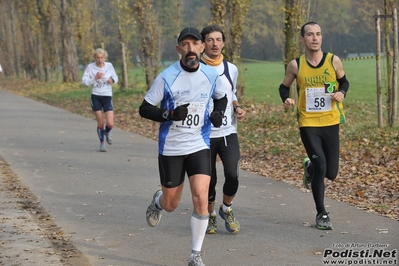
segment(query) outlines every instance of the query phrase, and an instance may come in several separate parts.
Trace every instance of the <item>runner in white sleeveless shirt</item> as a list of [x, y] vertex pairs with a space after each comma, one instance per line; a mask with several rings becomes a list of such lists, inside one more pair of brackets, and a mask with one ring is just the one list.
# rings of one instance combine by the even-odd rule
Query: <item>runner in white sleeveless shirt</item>
[[240, 225], [236, 218], [232, 208], [234, 198], [238, 190], [239, 184], [239, 171], [240, 151], [237, 130], [237, 121], [241, 121], [245, 118], [246, 112], [239, 104], [236, 94], [236, 89], [238, 74], [238, 70], [236, 66], [224, 59], [222, 52], [225, 41], [225, 36], [221, 27], [217, 25], [208, 25], [201, 32], [205, 45], [205, 49], [202, 55], [201, 61], [217, 70], [227, 96], [228, 102], [224, 116], [222, 126], [218, 128], [212, 127], [211, 136], [211, 165], [212, 169], [210, 186], [209, 191], [208, 204], [209, 219], [207, 231], [208, 234], [214, 234], [218, 232], [217, 223], [217, 217], [215, 208], [216, 194], [216, 185], [218, 180], [216, 166], [216, 161], [218, 154], [222, 162], [225, 180], [223, 186], [223, 194], [222, 203], [219, 208], [218, 212], [220, 216], [224, 221], [226, 230], [232, 233], [238, 233], [240, 229]]

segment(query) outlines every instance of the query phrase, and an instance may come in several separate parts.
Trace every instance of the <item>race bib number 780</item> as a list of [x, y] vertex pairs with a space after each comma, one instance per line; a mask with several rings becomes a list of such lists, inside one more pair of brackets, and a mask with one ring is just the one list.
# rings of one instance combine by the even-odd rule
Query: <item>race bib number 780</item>
[[201, 127], [204, 123], [205, 103], [199, 102], [190, 102], [190, 105], [186, 108], [188, 108], [188, 113], [186, 119], [182, 121], [173, 121], [173, 125], [172, 127], [173, 129], [187, 132], [194, 132], [197, 128]]

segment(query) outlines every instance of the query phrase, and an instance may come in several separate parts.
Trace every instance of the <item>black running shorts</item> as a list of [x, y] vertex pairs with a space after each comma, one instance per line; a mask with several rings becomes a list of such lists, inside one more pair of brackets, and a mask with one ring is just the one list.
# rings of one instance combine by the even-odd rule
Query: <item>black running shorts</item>
[[192, 154], [179, 156], [166, 156], [159, 154], [158, 160], [160, 177], [160, 183], [164, 186], [168, 188], [172, 188], [180, 185], [184, 182], [185, 174], [186, 172], [188, 177], [197, 174], [211, 175], [210, 152], [209, 148], [199, 151]]

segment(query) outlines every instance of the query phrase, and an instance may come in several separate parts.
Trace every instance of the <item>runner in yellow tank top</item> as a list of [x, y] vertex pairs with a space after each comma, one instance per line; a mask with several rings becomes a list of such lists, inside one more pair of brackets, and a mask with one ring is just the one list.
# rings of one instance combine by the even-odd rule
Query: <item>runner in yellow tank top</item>
[[329, 230], [334, 229], [324, 205], [325, 184], [323, 180], [326, 176], [329, 180], [333, 180], [337, 177], [339, 164], [339, 124], [345, 122], [342, 103], [349, 88], [349, 83], [346, 78], [340, 58], [330, 53], [321, 52], [322, 36], [320, 26], [314, 22], [308, 22], [301, 27], [301, 41], [305, 47], [305, 54], [293, 60], [288, 64], [285, 77], [279, 88], [280, 96], [286, 109], [295, 106], [295, 101], [289, 97], [289, 88], [296, 78], [297, 83], [298, 103], [298, 120], [301, 138], [308, 157], [304, 159], [302, 164], [305, 172], [303, 176], [303, 185], [307, 188], [311, 187], [316, 209], [316, 227], [323, 230]]
[[335, 101], [330, 94], [339, 91], [339, 84], [337, 81], [335, 70], [333, 64], [333, 59], [334, 55], [330, 53], [323, 53], [323, 57], [318, 67], [314, 67], [308, 63], [305, 55], [300, 56], [299, 59], [297, 78], [297, 85], [299, 93], [298, 98], [299, 126], [301, 127], [308, 126], [312, 127], [329, 126], [345, 122], [345, 117], [343, 111], [343, 107], [342, 102]]

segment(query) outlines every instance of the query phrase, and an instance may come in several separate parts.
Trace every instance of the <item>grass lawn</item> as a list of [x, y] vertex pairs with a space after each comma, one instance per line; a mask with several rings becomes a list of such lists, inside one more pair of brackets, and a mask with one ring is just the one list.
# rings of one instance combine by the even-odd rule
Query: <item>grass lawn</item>
[[[278, 92], [278, 88], [282, 81], [285, 73], [283, 62], [260, 62], [250, 63], [246, 62], [239, 66], [240, 76], [244, 75], [244, 84], [245, 88], [244, 93], [246, 100], [258, 103], [275, 104], [279, 105], [281, 102]], [[346, 105], [358, 104], [359, 103], [364, 104], [372, 109], [376, 112], [376, 62], [374, 58], [368, 59], [343, 61], [343, 66], [350, 84], [350, 91], [345, 102]], [[136, 93], [144, 93], [144, 76], [141, 68], [135, 68], [130, 71], [129, 78], [130, 85]], [[385, 93], [387, 78], [385, 62], [381, 62], [382, 80], [383, 95]], [[385, 104], [385, 97], [383, 100]]]
[[[244, 63], [245, 86], [245, 90], [244, 94], [247, 99], [252, 99], [257, 102], [276, 103], [280, 104], [281, 102], [278, 92], [278, 88], [284, 77], [284, 65], [280, 63], [265, 62], [265, 63]], [[376, 66], [375, 59], [363, 59], [365, 60], [347, 61], [343, 61], [343, 66], [350, 84], [350, 91], [348, 97], [345, 101], [350, 103], [359, 101], [369, 104], [376, 104]], [[386, 69], [382, 66], [382, 71]], [[386, 78], [386, 73], [382, 76]]]

